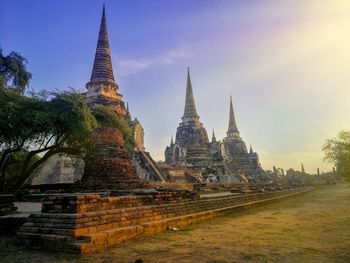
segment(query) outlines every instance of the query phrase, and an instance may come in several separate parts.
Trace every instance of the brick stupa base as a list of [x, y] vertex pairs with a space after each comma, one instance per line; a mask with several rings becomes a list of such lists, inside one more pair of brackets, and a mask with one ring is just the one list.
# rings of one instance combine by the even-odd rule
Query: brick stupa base
[[149, 183], [141, 179], [137, 176], [135, 167], [132, 164], [131, 158], [124, 145], [125, 143], [121, 132], [115, 128], [99, 128], [92, 133], [92, 142], [93, 146], [87, 155], [85, 162], [86, 163], [84, 175], [80, 183], [80, 188], [83, 190], [122, 190], [142, 188], [148, 188]]

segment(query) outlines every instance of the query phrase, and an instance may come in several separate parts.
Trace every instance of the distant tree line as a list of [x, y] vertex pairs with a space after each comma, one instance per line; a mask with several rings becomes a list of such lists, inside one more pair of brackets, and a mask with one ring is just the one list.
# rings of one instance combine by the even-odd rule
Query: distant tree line
[[322, 149], [324, 153], [324, 161], [325, 161], [334, 165], [336, 169], [337, 174], [350, 181], [350, 131], [342, 131], [338, 133], [337, 137], [332, 138], [327, 140]]
[[120, 119], [113, 111], [102, 105], [96, 105], [91, 112], [84, 100], [84, 96], [78, 92], [73, 90], [57, 92], [42, 92], [38, 93], [30, 92], [25, 93], [32, 75], [26, 69], [26, 59], [16, 52], [12, 52], [5, 57], [0, 48], [0, 192], [13, 191], [19, 189], [36, 168], [46, 161], [52, 154], [63, 153], [79, 156], [84, 156], [91, 146], [90, 140], [92, 131], [101, 126], [116, 127], [122, 132], [129, 152], [133, 150], [134, 146], [133, 138], [126, 122]]

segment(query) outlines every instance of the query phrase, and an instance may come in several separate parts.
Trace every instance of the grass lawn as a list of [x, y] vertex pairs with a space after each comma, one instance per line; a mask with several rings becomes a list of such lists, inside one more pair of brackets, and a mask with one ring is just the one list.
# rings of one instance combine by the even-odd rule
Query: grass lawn
[[179, 231], [168, 231], [151, 237], [147, 237], [135, 240], [130, 240], [102, 253], [83, 256], [78, 256], [67, 254], [50, 253], [45, 251], [29, 251], [17, 245], [14, 238], [0, 238], [0, 262], [113, 262], [132, 262], [140, 258], [145, 262], [268, 262], [350, 262], [350, 188], [346, 184], [326, 187], [289, 199], [245, 210], [233, 212], [224, 216], [209, 220], [201, 224], [193, 225]]

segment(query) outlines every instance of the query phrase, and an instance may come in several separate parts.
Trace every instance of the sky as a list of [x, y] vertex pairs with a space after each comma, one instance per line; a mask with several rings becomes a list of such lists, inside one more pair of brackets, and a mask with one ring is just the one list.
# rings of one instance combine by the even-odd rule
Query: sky
[[192, 83], [198, 113], [210, 137], [214, 128], [217, 139], [225, 137], [228, 124], [229, 98], [232, 94], [237, 124], [244, 141], [259, 153], [263, 168], [271, 170], [273, 165], [286, 169], [291, 168], [299, 170], [302, 162], [307, 172], [315, 173], [318, 166], [323, 172], [332, 169], [330, 165], [322, 162], [322, 146], [326, 139], [336, 136], [339, 131], [350, 128], [350, 1], [346, 0], [194, 0], [113, 0], [63, 0], [57, 1], [35, 0], [0, 0], [0, 46], [5, 54], [15, 50], [28, 59], [28, 69], [33, 75], [30, 86], [35, 90], [62, 90], [72, 87], [85, 91], [85, 84], [89, 81], [92, 68], [103, 4], [105, 4], [114, 72], [124, 101], [129, 103], [131, 113], [141, 121], [145, 131], [145, 147], [157, 161], [164, 159], [164, 151], [181, 120], [184, 106], [186, 82], [186, 68], [190, 67]]

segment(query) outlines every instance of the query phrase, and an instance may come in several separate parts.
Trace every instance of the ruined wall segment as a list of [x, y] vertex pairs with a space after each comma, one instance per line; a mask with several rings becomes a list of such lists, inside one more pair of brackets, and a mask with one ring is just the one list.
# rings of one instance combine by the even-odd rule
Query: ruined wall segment
[[133, 166], [131, 158], [124, 145], [124, 140], [122, 135], [118, 129], [114, 128], [99, 128], [92, 133], [93, 148], [89, 152], [85, 159], [86, 165], [84, 175], [81, 182], [82, 189], [88, 189], [95, 190], [99, 189], [103, 190], [108, 189], [119, 190], [141, 188], [147, 187], [148, 183], [142, 180], [137, 176], [135, 167]]

